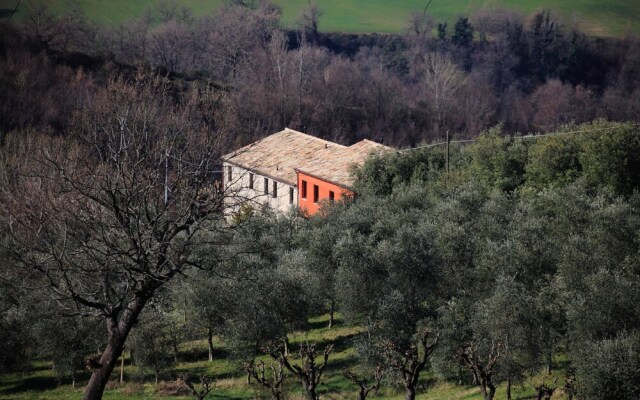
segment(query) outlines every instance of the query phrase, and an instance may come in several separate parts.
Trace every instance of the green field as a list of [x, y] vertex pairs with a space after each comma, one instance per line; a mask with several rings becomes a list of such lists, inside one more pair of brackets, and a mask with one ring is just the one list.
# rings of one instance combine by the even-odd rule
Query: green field
[[[329, 316], [325, 315], [309, 321], [317, 328], [304, 332], [297, 332], [289, 337], [293, 349], [300, 342], [335, 343], [335, 351], [330, 357], [325, 377], [319, 389], [325, 399], [344, 400], [356, 398], [357, 388], [342, 373], [345, 369], [355, 367], [356, 360], [354, 350], [351, 346], [351, 338], [360, 332], [359, 328], [339, 323], [334, 329], [325, 328]], [[37, 362], [31, 372], [15, 374], [0, 374], [0, 399], [24, 400], [31, 399], [82, 399], [82, 387], [89, 375], [85, 373], [77, 388], [73, 389], [68, 382], [58, 386], [50, 364], [45, 362]], [[216, 388], [207, 398], [212, 399], [243, 399], [268, 398], [268, 394], [257, 385], [247, 385], [245, 377], [235, 363], [218, 357], [214, 362], [200, 361], [179, 364], [174, 370], [174, 374], [186, 374], [193, 377], [206, 373], [214, 377], [216, 381]], [[168, 396], [157, 393], [158, 387], [148, 378], [146, 382], [135, 382], [135, 367], [127, 365], [125, 372], [126, 381], [125, 385], [113, 384], [106, 390], [104, 398], [108, 400], [125, 399], [141, 399], [164, 398], [168, 400], [187, 400], [193, 397], [183, 396]], [[473, 386], [458, 386], [447, 383], [442, 383], [431, 386], [428, 382], [433, 376], [429, 373], [423, 373], [424, 379], [422, 385], [430, 387], [417, 396], [417, 400], [482, 400], [479, 388]], [[541, 374], [527, 379], [513, 387], [513, 396], [515, 400], [532, 399], [535, 395], [533, 385], [545, 381], [552, 382], [557, 378], [561, 387], [564, 367], [562, 360], [556, 360], [561, 369], [554, 370], [553, 376]], [[181, 353], [190, 357], [199, 354], [201, 359], [206, 359], [206, 342], [204, 340], [182, 344]], [[387, 386], [381, 389], [378, 396], [370, 396], [375, 400], [400, 400], [404, 398], [401, 386]], [[303, 393], [297, 381], [291, 375], [285, 383], [287, 398], [293, 400], [303, 399]], [[496, 394], [496, 399], [505, 398], [505, 384], [500, 384]], [[228, 349], [216, 340], [216, 354], [225, 353]], [[113, 379], [117, 379], [118, 370], [113, 373]], [[558, 390], [558, 395], [557, 399], [563, 398]]]
[[[640, 32], [640, 0], [487, 0], [433, 0], [428, 11], [439, 20], [453, 20], [460, 15], [467, 15], [477, 8], [505, 6], [528, 14], [542, 8], [549, 8], [561, 14], [567, 24], [578, 27], [588, 33], [599, 36], [620, 36], [630, 32]], [[404, 31], [408, 15], [415, 11], [423, 11], [426, 0], [317, 0], [324, 13], [320, 26], [323, 32], [358, 32], [363, 33], [376, 32], [399, 33]], [[101, 23], [116, 24], [141, 15], [146, 8], [154, 4], [156, 0], [75, 0], [91, 20]], [[14, 17], [19, 20], [36, 7], [45, 4], [53, 12], [60, 13], [69, 8], [73, 0], [22, 0], [19, 13]], [[284, 22], [290, 27], [295, 27], [295, 20], [301, 9], [307, 4], [307, 0], [273, 0], [282, 7]], [[178, 2], [190, 7], [196, 15], [204, 15], [213, 11], [223, 0], [183, 0]], [[9, 10], [14, 8], [18, 0], [0, 0], [0, 9]]]

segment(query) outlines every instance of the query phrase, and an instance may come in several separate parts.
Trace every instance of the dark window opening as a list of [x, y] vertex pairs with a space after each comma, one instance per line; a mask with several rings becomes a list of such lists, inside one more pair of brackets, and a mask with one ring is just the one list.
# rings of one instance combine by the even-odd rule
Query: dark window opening
[[252, 189], [254, 188], [254, 175], [253, 173], [249, 173], [249, 188]]
[[307, 198], [307, 182], [303, 180], [302, 182], [302, 186], [301, 191], [302, 191], [301, 196], [304, 200], [305, 199]]
[[293, 187], [290, 187], [289, 190], [289, 204], [293, 204], [294, 200], [294, 191]]
[[273, 181], [273, 186], [272, 197], [275, 198], [277, 197], [277, 182], [275, 181]]
[[318, 203], [319, 197], [319, 187], [316, 185], [314, 185], [313, 190], [313, 199], [314, 203]]
[[269, 193], [269, 182], [268, 178], [264, 178], [264, 193], [267, 194]]
[[232, 180], [232, 168], [233, 167], [229, 166], [227, 168], [228, 177], [228, 181], [231, 182]]
[[329, 199], [330, 201], [334, 201], [334, 198], [335, 196], [333, 191], [329, 191]]

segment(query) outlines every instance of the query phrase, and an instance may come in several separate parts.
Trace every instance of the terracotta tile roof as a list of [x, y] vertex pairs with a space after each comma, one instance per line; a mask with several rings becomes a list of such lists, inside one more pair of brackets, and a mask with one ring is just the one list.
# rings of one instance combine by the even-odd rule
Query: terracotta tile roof
[[337, 150], [329, 157], [317, 157], [308, 160], [296, 170], [339, 185], [347, 187], [353, 186], [354, 178], [352, 171], [352, 166], [363, 164], [368, 157], [373, 154], [380, 154], [394, 150], [393, 149], [378, 143], [367, 140], [363, 140], [353, 145]]
[[300, 171], [343, 186], [351, 186], [353, 179], [350, 171], [353, 164], [362, 164], [371, 153], [391, 152], [392, 148], [367, 140], [362, 141], [348, 147], [286, 128], [280, 132], [276, 133], [224, 156], [223, 160], [291, 185], [296, 185], [297, 181], [296, 170]]

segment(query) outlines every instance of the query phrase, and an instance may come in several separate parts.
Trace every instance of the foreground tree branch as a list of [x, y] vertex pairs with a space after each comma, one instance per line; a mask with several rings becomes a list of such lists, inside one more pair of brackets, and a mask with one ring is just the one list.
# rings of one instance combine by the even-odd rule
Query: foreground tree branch
[[11, 253], [20, 261], [25, 273], [46, 283], [54, 300], [65, 307], [100, 316], [104, 319], [106, 348], [92, 366], [92, 374], [83, 398], [100, 399], [132, 327], [145, 306], [159, 288], [192, 265], [195, 250], [202, 241], [224, 243], [222, 208], [224, 194], [211, 190], [216, 164], [224, 151], [222, 137], [210, 116], [217, 112], [217, 98], [205, 89], [188, 95], [177, 103], [168, 96], [168, 84], [156, 77], [141, 76], [132, 84], [120, 79], [110, 81], [104, 91], [96, 94], [90, 107], [74, 115], [69, 135], [63, 138], [41, 137], [12, 162], [16, 173], [8, 178], [1, 192], [0, 221], [8, 237]]

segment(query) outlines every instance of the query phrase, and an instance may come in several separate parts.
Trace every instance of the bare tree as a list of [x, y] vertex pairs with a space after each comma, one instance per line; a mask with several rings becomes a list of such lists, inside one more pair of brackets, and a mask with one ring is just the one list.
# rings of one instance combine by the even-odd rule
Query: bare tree
[[105, 28], [104, 39], [110, 47], [119, 61], [133, 65], [143, 62], [148, 55], [148, 48], [147, 37], [149, 26], [144, 19], [128, 21], [113, 28]]
[[540, 86], [531, 94], [530, 99], [535, 111], [532, 121], [536, 130], [543, 131], [549, 131], [559, 126], [563, 123], [569, 122], [572, 118], [572, 106], [575, 102], [575, 90], [570, 84], [563, 84], [559, 79], [550, 79], [544, 84]]
[[47, 50], [52, 49], [63, 51], [73, 50], [86, 52], [95, 50], [95, 41], [96, 29], [89, 24], [83, 12], [77, 4], [72, 3], [69, 11], [60, 16], [56, 16], [47, 9], [46, 5], [37, 6], [26, 18], [23, 25], [25, 33], [36, 44], [42, 48]]
[[496, 123], [495, 114], [497, 107], [497, 100], [489, 86], [479, 79], [477, 74], [472, 74], [470, 78], [460, 88], [452, 106], [451, 127], [459, 131], [464, 131], [474, 136], [487, 129], [492, 125]]
[[435, 116], [435, 129], [436, 133], [440, 133], [446, 120], [449, 111], [456, 96], [466, 79], [464, 72], [456, 66], [449, 56], [441, 52], [433, 52], [428, 54], [425, 60], [425, 84], [426, 94], [429, 100], [433, 112]]
[[59, 20], [52, 15], [45, 5], [40, 5], [27, 17], [24, 23], [24, 29], [27, 35], [38, 45], [45, 49], [49, 49], [55, 41], [59, 39], [62, 33], [59, 24]]
[[426, 13], [426, 7], [424, 12], [414, 12], [410, 14], [408, 22], [408, 33], [417, 37], [422, 38], [428, 38], [432, 35], [432, 31], [435, 25], [435, 21], [431, 16]]
[[185, 24], [191, 24], [194, 20], [191, 8], [187, 6], [182, 6], [175, 0], [156, 0], [155, 4], [147, 6], [145, 10], [146, 18], [152, 20], [158, 18], [160, 23], [166, 23], [173, 20]]
[[320, 42], [319, 27], [319, 18], [323, 15], [323, 11], [319, 8], [316, 1], [308, 0], [308, 6], [303, 9], [300, 14], [299, 19], [299, 23], [305, 35], [309, 35], [312, 43], [317, 46]]
[[15, 171], [2, 186], [0, 206], [0, 221], [9, 241], [10, 249], [25, 271], [40, 279], [56, 301], [70, 313], [101, 316], [104, 321], [106, 347], [95, 362], [84, 399], [99, 399], [122, 351], [130, 331], [147, 303], [161, 286], [190, 267], [196, 266], [192, 251], [203, 241], [214, 242], [207, 228], [219, 225], [222, 195], [210, 190], [215, 166], [223, 150], [215, 122], [215, 96], [207, 91], [193, 92], [178, 105], [168, 96], [168, 85], [156, 77], [150, 78], [141, 74], [132, 85], [118, 78], [109, 82], [106, 89], [94, 98], [90, 106], [76, 114], [68, 138], [41, 138], [23, 153], [24, 159], [7, 168]]
[[149, 55], [156, 65], [160, 65], [166, 67], [169, 72], [177, 72], [183, 70], [183, 65], [188, 58], [188, 50], [191, 44], [191, 35], [189, 30], [181, 24], [174, 20], [170, 20], [151, 31], [148, 36]]

